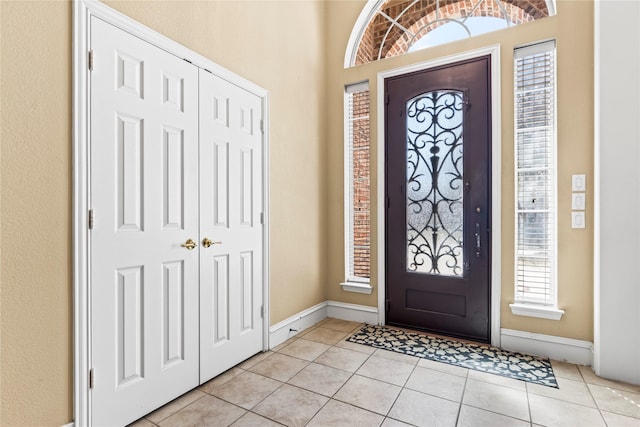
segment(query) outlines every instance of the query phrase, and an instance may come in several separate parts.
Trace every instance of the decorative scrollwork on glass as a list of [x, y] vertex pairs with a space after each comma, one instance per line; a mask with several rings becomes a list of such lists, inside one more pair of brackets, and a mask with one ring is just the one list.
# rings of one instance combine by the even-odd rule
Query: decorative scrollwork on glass
[[464, 92], [449, 90], [438, 90], [422, 94], [408, 101], [406, 105], [407, 141], [407, 271], [448, 276], [463, 276], [463, 138]]

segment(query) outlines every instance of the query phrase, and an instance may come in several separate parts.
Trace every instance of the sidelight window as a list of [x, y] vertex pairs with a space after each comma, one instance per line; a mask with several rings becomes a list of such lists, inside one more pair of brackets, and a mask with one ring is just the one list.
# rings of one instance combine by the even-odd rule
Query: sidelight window
[[346, 86], [344, 95], [345, 131], [345, 156], [345, 273], [346, 283], [342, 283], [343, 289], [355, 292], [370, 293], [372, 289], [369, 285], [370, 275], [370, 147], [369, 90], [368, 81]]
[[[516, 228], [515, 267], [515, 303], [511, 307], [514, 313], [549, 318], [559, 318], [561, 311], [555, 310], [557, 302], [557, 235], [556, 226], [557, 204], [556, 169], [556, 55], [555, 40], [515, 49], [514, 53], [515, 153]], [[542, 308], [537, 314], [517, 312], [521, 305], [537, 305]]]

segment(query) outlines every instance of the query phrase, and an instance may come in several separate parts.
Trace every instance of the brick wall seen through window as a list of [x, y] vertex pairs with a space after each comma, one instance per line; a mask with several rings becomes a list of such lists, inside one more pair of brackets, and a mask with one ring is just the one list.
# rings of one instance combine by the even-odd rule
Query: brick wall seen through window
[[346, 276], [347, 281], [368, 281], [370, 276], [370, 152], [369, 90], [360, 84], [352, 87], [347, 87], [345, 104], [346, 110], [345, 125], [347, 129], [346, 135], [345, 156], [347, 178], [345, 203], [347, 204], [346, 231], [346, 250]]

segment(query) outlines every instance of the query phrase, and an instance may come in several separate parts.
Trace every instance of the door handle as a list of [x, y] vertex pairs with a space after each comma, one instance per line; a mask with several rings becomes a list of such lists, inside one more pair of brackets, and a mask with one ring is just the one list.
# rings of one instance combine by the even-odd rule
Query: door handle
[[186, 248], [189, 250], [191, 250], [198, 246], [197, 245], [196, 242], [191, 239], [188, 239], [185, 243], [181, 244], [181, 246]]
[[202, 244], [205, 248], [209, 248], [211, 245], [218, 244], [222, 244], [222, 241], [212, 241], [209, 239], [205, 237], [202, 242]]
[[480, 224], [476, 222], [475, 228], [476, 248], [476, 257], [478, 258], [480, 257], [481, 241], [480, 228]]

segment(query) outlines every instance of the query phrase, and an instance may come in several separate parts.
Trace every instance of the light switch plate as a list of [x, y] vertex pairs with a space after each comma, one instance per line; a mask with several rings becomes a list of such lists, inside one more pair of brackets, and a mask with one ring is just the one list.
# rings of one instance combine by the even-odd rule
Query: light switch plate
[[572, 228], [577, 229], [581, 229], [585, 228], [585, 212], [581, 211], [576, 211], [578, 212], [572, 212]]
[[586, 178], [585, 174], [574, 174], [576, 175], [572, 175], [572, 191], [586, 191]]
[[572, 210], [585, 210], [586, 206], [586, 200], [585, 193], [572, 193]]

